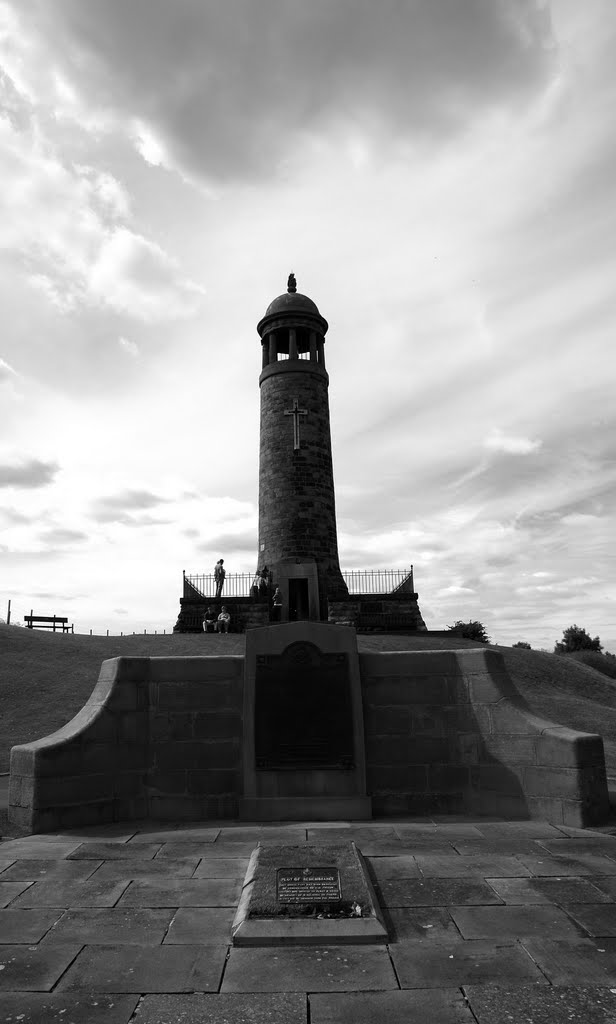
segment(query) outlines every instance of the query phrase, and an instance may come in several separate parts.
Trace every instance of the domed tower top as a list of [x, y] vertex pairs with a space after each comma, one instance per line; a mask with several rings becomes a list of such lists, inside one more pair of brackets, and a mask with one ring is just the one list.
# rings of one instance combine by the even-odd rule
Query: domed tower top
[[262, 341], [264, 370], [283, 360], [295, 361], [299, 359], [308, 361], [325, 373], [323, 345], [328, 323], [321, 315], [317, 306], [311, 298], [297, 291], [297, 283], [294, 273], [289, 273], [286, 292], [279, 295], [268, 306], [264, 316], [256, 326]]

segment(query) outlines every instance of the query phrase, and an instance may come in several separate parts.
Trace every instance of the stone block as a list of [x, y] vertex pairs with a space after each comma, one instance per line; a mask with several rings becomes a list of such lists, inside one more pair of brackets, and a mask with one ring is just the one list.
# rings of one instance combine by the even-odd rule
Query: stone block
[[426, 792], [428, 787], [427, 778], [427, 769], [425, 765], [416, 765], [386, 764], [378, 766], [373, 765], [369, 762], [367, 768], [367, 788], [370, 793], [389, 790], [399, 790], [403, 792]]
[[514, 766], [498, 763], [485, 765], [477, 765], [472, 767], [471, 772], [472, 786], [484, 792], [495, 792], [505, 795], [519, 796], [524, 792], [520, 776], [524, 769]]
[[479, 762], [495, 762], [533, 765], [537, 763], [536, 750], [537, 740], [532, 736], [526, 736], [518, 734], [497, 734], [482, 737], [479, 753]]
[[538, 764], [548, 766], [576, 767], [599, 766], [604, 765], [604, 749], [602, 737], [598, 735], [582, 733], [566, 728], [553, 727], [545, 730], [543, 734], [536, 739], [537, 759]]
[[443, 763], [428, 765], [428, 789], [434, 793], [460, 793], [466, 791], [469, 786], [470, 779], [468, 766], [463, 764], [452, 764]]
[[375, 683], [381, 678], [404, 677], [438, 677], [459, 676], [461, 672], [458, 662], [459, 652], [443, 651], [413, 651], [415, 652], [361, 653], [359, 657], [362, 680], [369, 679]]
[[551, 797], [574, 800], [581, 798], [584, 786], [579, 772], [574, 768], [556, 768], [540, 766], [525, 767], [523, 777], [524, 789], [528, 797]]
[[200, 767], [202, 754], [202, 744], [196, 741], [191, 741], [168, 743], [161, 742], [151, 745], [150, 752], [150, 763], [152, 770], [161, 771], [171, 771], [183, 769]]
[[240, 713], [232, 710], [221, 710], [219, 711], [211, 711], [197, 712], [194, 717], [193, 734], [199, 740], [240, 739], [242, 726]]
[[187, 790], [187, 770], [180, 768], [177, 770], [154, 770], [149, 772], [147, 776], [147, 789], [151, 795], [158, 794], [186, 794]]
[[216, 656], [166, 658], [156, 657], [150, 659], [149, 679], [151, 683], [158, 684], [159, 694], [173, 685], [181, 687], [196, 685], [205, 688], [210, 681], [226, 682], [237, 685], [241, 681], [243, 670], [244, 659], [242, 655]]
[[505, 698], [501, 702], [490, 707], [491, 731], [494, 735], [503, 734], [541, 735], [545, 729], [551, 726], [549, 722], [536, 716]]
[[364, 728], [367, 736], [396, 735], [409, 736], [412, 730], [411, 716], [408, 708], [398, 706], [394, 707], [369, 705], [364, 708]]
[[201, 818], [203, 809], [202, 801], [196, 796], [183, 796], [151, 795], [148, 802], [149, 816], [155, 820], [193, 820]]
[[400, 765], [424, 764], [431, 761], [447, 760], [448, 754], [448, 740], [440, 737], [392, 736], [382, 736], [374, 737], [368, 734], [366, 741], [366, 756], [369, 764]]
[[46, 809], [52, 805], [61, 806], [72, 804], [81, 804], [100, 800], [111, 799], [113, 795], [113, 777], [111, 772], [87, 775], [46, 777], [34, 780], [32, 807]]
[[233, 794], [238, 793], [239, 783], [239, 775], [237, 770], [188, 770], [188, 792], [202, 795]]
[[[479, 759], [479, 752], [481, 741], [476, 733], [460, 733], [450, 737], [448, 743], [448, 759], [456, 763], [463, 763], [468, 765], [477, 763]], [[443, 755], [437, 760], [443, 760]]]
[[132, 799], [143, 795], [146, 776], [144, 772], [139, 771], [119, 771], [114, 773], [113, 778], [113, 794], [115, 799]]
[[117, 740], [120, 745], [126, 744], [143, 745], [147, 743], [149, 731], [149, 713], [146, 709], [126, 714], [121, 714], [117, 716]]

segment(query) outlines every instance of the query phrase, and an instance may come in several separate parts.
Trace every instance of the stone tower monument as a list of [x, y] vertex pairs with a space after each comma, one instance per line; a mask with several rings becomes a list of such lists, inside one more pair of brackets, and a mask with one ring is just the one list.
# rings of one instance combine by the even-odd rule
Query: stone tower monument
[[262, 342], [262, 370], [259, 381], [261, 398], [260, 429], [258, 571], [267, 566], [282, 595], [282, 619], [327, 619], [327, 598], [343, 600], [349, 595], [339, 567], [328, 397], [329, 378], [325, 367], [324, 346], [328, 324], [310, 298], [297, 292], [294, 274], [289, 274], [287, 291], [271, 302], [257, 327]]

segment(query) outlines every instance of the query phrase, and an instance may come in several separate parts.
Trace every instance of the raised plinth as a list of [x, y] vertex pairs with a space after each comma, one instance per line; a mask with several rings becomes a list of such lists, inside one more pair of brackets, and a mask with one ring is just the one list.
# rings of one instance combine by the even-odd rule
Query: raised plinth
[[366, 792], [364, 729], [356, 635], [353, 629], [306, 621], [275, 625], [247, 633], [244, 684], [243, 745], [243, 791], [238, 812], [242, 820], [334, 820], [340, 818], [365, 819], [371, 817], [371, 801]]
[[232, 930], [232, 940], [234, 946], [304, 945], [327, 945], [374, 943], [388, 942], [387, 929], [364, 860], [353, 841], [336, 845], [260, 846], [254, 850], [250, 860]]

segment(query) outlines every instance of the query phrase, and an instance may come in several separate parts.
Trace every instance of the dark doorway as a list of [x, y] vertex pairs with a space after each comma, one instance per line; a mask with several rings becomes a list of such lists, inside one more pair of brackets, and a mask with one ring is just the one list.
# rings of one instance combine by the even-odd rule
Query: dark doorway
[[307, 578], [293, 578], [289, 580], [289, 621], [302, 620], [307, 620], [309, 617], [309, 591]]

